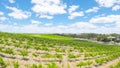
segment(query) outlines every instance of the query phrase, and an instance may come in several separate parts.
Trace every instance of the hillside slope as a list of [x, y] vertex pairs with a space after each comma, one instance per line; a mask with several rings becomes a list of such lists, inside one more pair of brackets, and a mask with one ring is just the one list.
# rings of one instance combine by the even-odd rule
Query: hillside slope
[[[6, 33], [0, 32], [0, 68], [2, 67], [3, 68], [77, 68], [84, 67], [82, 68], [88, 67], [92, 67], [98, 68], [100, 67], [109, 68], [109, 66], [114, 65], [109, 63], [113, 61], [111, 60], [119, 60], [120, 52], [120, 46], [108, 45], [95, 43], [83, 41], [78, 41], [73, 39], [69, 37], [65, 37], [53, 35], [42, 35], [22, 34], [18, 34]], [[105, 64], [107, 64], [106, 67], [105, 66]]]

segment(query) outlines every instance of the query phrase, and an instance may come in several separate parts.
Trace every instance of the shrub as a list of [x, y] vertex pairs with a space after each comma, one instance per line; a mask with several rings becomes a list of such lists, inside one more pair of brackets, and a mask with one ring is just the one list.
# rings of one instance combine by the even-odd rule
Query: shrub
[[0, 59], [0, 67], [2, 68], [6, 68], [6, 65], [1, 56]]
[[5, 53], [14, 55], [14, 50], [10, 48], [8, 48], [3, 51]]
[[25, 50], [26, 49], [29, 49], [31, 47], [28, 45], [24, 45]]
[[26, 50], [22, 50], [21, 52], [20, 50], [20, 56], [21, 54], [24, 58], [24, 56], [28, 56], [28, 51]]
[[71, 54], [70, 55], [69, 53], [68, 58], [75, 58], [75, 55]]
[[32, 64], [32, 67], [30, 68], [37, 68], [37, 65], [36, 64]]
[[59, 68], [55, 62], [51, 62], [53, 63], [47, 64], [47, 68]]
[[40, 64], [39, 63], [38, 68], [42, 68], [44, 67]]
[[31, 54], [36, 57], [38, 56], [40, 56], [36, 53]]
[[52, 58], [56, 57], [52, 55], [48, 53], [41, 56], [43, 58]]
[[20, 47], [20, 44], [18, 43], [13, 45], [16, 47]]
[[41, 64], [37, 65], [36, 64], [32, 64], [31, 68], [43, 68], [43, 66]]
[[55, 54], [56, 57], [60, 59], [64, 58], [63, 57], [62, 54]]
[[68, 58], [78, 58], [80, 55], [68, 54]]
[[34, 49], [39, 50], [41, 49], [40, 46], [34, 46]]
[[87, 62], [79, 62], [76, 66], [80, 67], [85, 66], [89, 66], [94, 62], [90, 61], [85, 61]]
[[49, 51], [49, 48], [45, 47], [42, 47], [41, 50]]
[[68, 64], [68, 68], [70, 68], [70, 64]]
[[65, 52], [65, 49], [56, 48], [55, 51], [58, 52]]
[[2, 47], [0, 45], [0, 52], [2, 52]]
[[105, 62], [105, 58], [101, 58], [94, 60], [97, 62], [95, 63], [101, 64]]
[[19, 68], [19, 64], [18, 61], [16, 61], [12, 64], [14, 64], [14, 68]]

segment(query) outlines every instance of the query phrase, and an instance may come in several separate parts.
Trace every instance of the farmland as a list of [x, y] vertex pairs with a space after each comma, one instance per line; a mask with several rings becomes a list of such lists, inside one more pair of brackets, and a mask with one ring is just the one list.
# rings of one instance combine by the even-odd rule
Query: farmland
[[120, 66], [120, 61], [119, 63], [120, 57], [120, 46], [113, 45], [109, 45], [96, 43], [84, 41], [74, 40], [73, 38], [64, 36], [60, 36], [51, 34], [16, 34], [0, 32], [0, 68], [119, 68]]

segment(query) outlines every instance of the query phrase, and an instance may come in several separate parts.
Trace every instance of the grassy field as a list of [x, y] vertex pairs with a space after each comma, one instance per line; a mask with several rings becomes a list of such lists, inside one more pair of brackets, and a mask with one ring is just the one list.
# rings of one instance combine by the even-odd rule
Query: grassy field
[[101, 44], [90, 42], [74, 40], [73, 38], [69, 37], [61, 36], [50, 34], [18, 34], [6, 33], [0, 32], [0, 68], [119, 68], [120, 66], [120, 46], [110, 45]]
[[50, 34], [35, 34], [32, 36], [43, 38], [50, 39], [63, 40], [73, 40], [73, 38], [69, 37], [62, 36]]

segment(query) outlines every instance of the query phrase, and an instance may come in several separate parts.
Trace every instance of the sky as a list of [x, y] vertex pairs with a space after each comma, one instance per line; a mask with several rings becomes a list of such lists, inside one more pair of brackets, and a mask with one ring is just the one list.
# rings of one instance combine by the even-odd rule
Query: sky
[[104, 33], [119, 33], [120, 35], [120, 0], [0, 0], [0, 31], [4, 32], [21, 33]]

